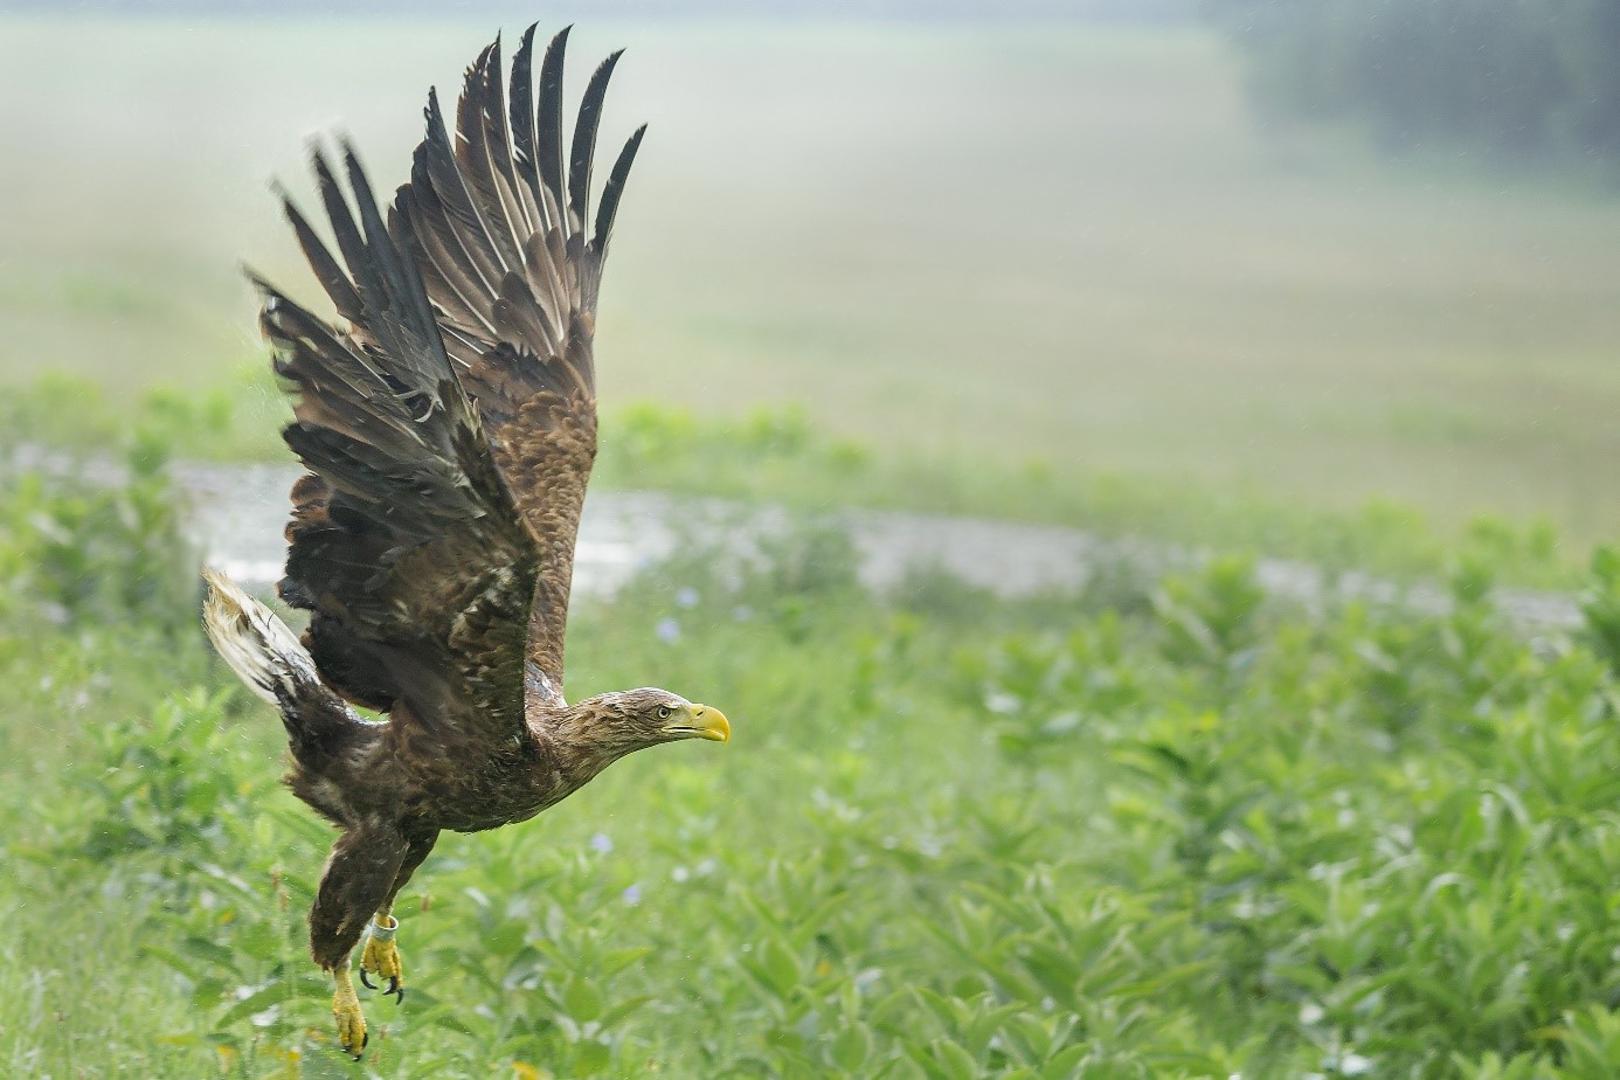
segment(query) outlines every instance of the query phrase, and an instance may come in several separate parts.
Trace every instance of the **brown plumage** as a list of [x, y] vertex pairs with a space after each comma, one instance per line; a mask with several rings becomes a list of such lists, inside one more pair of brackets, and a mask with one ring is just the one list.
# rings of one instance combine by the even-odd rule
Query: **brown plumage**
[[[565, 162], [562, 123], [563, 30], [544, 51], [537, 102], [532, 98], [533, 26], [515, 54], [507, 101], [498, 38], [467, 71], [451, 137], [434, 92], [428, 96], [426, 135], [385, 219], [352, 147], [341, 146], [341, 172], [320, 148], [311, 156], [336, 255], [289, 199], [283, 205], [299, 242], [342, 323], [331, 326], [255, 276], [264, 301], [260, 320], [295, 405], [284, 439], [309, 470], [295, 485], [282, 599], [312, 613], [301, 643], [265, 608], [214, 573], [204, 621], [220, 652], [252, 687], [278, 705], [290, 740], [293, 792], [342, 829], [310, 913], [315, 962], [340, 976], [336, 1009], [346, 1049], [365, 1034], [346, 974], [348, 958], [375, 913], [386, 934], [391, 901], [445, 829], [472, 832], [526, 819], [571, 793], [620, 755], [664, 741], [730, 736], [723, 714], [662, 690], [640, 689], [568, 705], [563, 696], [565, 627], [577, 526], [597, 441], [593, 337], [603, 263], [619, 199], [645, 128], [636, 130], [616, 160], [591, 220], [590, 175], [602, 103], [618, 52], [600, 66], [587, 86]], [[362, 720], [349, 703], [384, 712], [386, 722]]]

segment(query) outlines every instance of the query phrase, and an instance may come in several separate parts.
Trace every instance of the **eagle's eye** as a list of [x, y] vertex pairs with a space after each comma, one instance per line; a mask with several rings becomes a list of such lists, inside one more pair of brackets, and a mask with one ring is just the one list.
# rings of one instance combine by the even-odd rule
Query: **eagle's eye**
[[663, 705], [658, 708], [657, 713], [658, 719], [663, 720], [668, 718], [672, 714], [672, 709], [667, 705]]

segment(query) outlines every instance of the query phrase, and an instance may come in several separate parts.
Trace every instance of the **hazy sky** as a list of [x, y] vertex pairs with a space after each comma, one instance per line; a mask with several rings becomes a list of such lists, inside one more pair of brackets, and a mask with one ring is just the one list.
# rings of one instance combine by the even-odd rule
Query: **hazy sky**
[[1144, 21], [1185, 16], [1193, 10], [1195, 0], [599, 0], [564, 2], [526, 0], [68, 0], [0, 0], [0, 12], [37, 10], [132, 14], [278, 15], [316, 13], [328, 15], [398, 13], [451, 16], [485, 13], [504, 20], [547, 21], [622, 15], [684, 16], [731, 15], [774, 17], [983, 18], [1073, 17]]

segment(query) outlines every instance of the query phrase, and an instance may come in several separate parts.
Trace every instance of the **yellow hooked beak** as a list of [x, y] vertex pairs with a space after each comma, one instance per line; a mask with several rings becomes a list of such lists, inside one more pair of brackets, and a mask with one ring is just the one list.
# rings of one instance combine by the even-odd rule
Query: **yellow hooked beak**
[[671, 722], [664, 729], [667, 733], [688, 738], [699, 738], [712, 741], [729, 742], [731, 731], [727, 717], [718, 709], [700, 704], [691, 704], [683, 710], [684, 714], [671, 718]]

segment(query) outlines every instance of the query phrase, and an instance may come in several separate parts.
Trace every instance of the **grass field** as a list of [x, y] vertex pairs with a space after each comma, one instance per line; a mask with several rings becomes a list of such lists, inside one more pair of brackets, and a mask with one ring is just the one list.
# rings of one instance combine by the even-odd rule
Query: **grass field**
[[448, 837], [397, 907], [411, 993], [402, 1007], [369, 998], [373, 1037], [364, 1066], [351, 1065], [331, 1046], [327, 988], [306, 962], [304, 914], [330, 834], [280, 786], [281, 727], [208, 653], [195, 624], [195, 580], [174, 538], [171, 503], [155, 474], [122, 491], [64, 489], [13, 476], [0, 495], [0, 876], [0, 1072], [13, 1076], [302, 1077], [889, 1077], [910, 1080], [1388, 1076], [1512, 1080], [1612, 1077], [1620, 1066], [1620, 1014], [1614, 1007], [1620, 780], [1620, 555], [1588, 581], [1587, 626], [1570, 638], [1522, 642], [1479, 600], [1491, 568], [1478, 563], [1455, 583], [1458, 611], [1442, 619], [1356, 606], [1313, 614], [1268, 606], [1237, 560], [1158, 585], [1106, 573], [1092, 592], [1009, 606], [922, 571], [885, 599], [860, 593], [846, 540], [807, 525], [739, 577], [699, 547], [646, 571], [611, 602], [580, 605], [569, 634], [572, 694], [654, 680], [725, 705], [736, 726], [728, 747], [672, 747], [632, 757], [538, 821], [474, 837]]
[[[817, 426], [888, 456], [1016, 470], [1035, 460], [1061, 479], [1114, 475], [1131, 487], [1335, 510], [1393, 498], [1452, 526], [1481, 511], [1551, 520], [1579, 551], [1620, 528], [1615, 461], [1620, 454], [1620, 202], [1603, 193], [1376, 165], [1325, 139], [1265, 130], [1244, 106], [1234, 65], [1213, 37], [1190, 31], [1040, 27], [585, 23], [574, 37], [579, 60], [628, 43], [606, 128], [653, 123], [616, 241], [599, 350], [606, 403], [660, 399], [729, 419], [758, 404], [801, 403]], [[340, 125], [355, 133], [381, 184], [400, 179], [427, 81], [448, 89], [493, 26], [465, 22], [377, 27], [356, 22], [226, 23], [9, 18], [0, 24], [0, 140], [13, 149], [0, 165], [0, 381], [27, 382], [44, 373], [82, 374], [122, 395], [154, 384], [227, 389], [259, 406], [234, 373], [261, 360], [236, 262], [243, 257], [308, 294], [308, 281], [264, 185], [272, 174], [303, 190], [302, 139]]]

